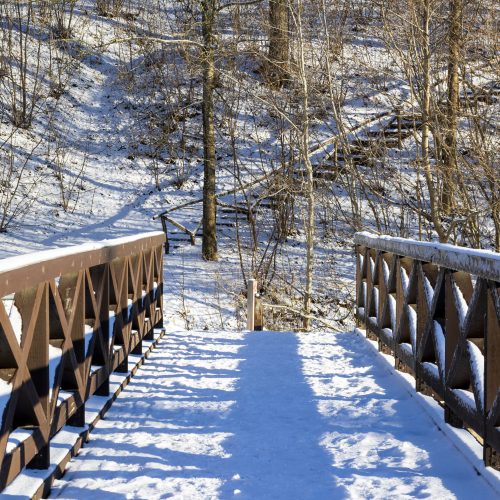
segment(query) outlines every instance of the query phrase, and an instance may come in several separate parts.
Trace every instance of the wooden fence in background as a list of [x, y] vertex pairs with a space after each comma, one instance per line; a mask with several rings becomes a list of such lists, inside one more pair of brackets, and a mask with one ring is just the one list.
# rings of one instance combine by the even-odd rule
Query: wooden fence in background
[[416, 378], [416, 390], [433, 396], [444, 408], [444, 420], [451, 425], [468, 428], [483, 445], [485, 463], [498, 469], [500, 462], [500, 255], [492, 252], [467, 249], [450, 245], [439, 245], [397, 238], [379, 237], [366, 233], [359, 233], [355, 236], [357, 268], [356, 316], [359, 323], [365, 325], [369, 336], [379, 341], [379, 349], [395, 356], [396, 368], [409, 372]]
[[153, 337], [154, 328], [162, 327], [163, 259], [162, 246], [165, 240], [164, 234], [156, 232], [125, 238], [42, 252], [0, 261], [0, 464], [0, 490], [10, 483], [24, 467], [42, 469], [50, 466], [50, 441], [64, 425], [85, 426], [85, 403], [91, 395], [108, 396], [110, 374], [114, 371], [123, 372], [127, 370], [128, 354], [142, 354], [142, 341]]

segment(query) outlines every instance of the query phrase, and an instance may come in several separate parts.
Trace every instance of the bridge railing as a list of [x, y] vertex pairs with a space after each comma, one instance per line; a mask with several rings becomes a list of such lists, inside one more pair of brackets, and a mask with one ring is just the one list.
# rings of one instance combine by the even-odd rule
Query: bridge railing
[[357, 269], [356, 315], [358, 322], [366, 327], [369, 336], [379, 341], [379, 349], [394, 355], [396, 368], [409, 372], [416, 378], [416, 390], [430, 394], [443, 405], [445, 422], [455, 426], [468, 428], [483, 443], [485, 464], [499, 467], [500, 446], [500, 254], [487, 251], [467, 249], [455, 246], [420, 242], [399, 238], [381, 237], [366, 233], [358, 233], [355, 237]]
[[142, 340], [153, 338], [154, 328], [162, 327], [163, 259], [162, 246], [165, 240], [164, 233], [157, 232], [48, 251], [0, 260], [0, 490], [12, 481], [23, 468], [48, 468], [50, 463], [50, 440], [64, 425], [85, 426], [85, 403], [91, 395], [109, 395], [109, 376], [113, 371], [126, 372], [129, 353], [142, 354]]

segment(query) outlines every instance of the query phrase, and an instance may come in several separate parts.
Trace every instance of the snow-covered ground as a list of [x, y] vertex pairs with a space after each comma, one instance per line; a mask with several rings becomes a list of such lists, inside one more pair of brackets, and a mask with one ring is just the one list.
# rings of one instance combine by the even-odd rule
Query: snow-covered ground
[[90, 442], [70, 464], [64, 477], [55, 483], [52, 495], [57, 498], [88, 498], [91, 494], [104, 498], [179, 498], [192, 499], [223, 498], [275, 499], [378, 498], [472, 498], [493, 499], [500, 495], [500, 481], [490, 474], [487, 482], [463, 456], [423, 409], [400, 375], [394, 372], [361, 335], [351, 332], [334, 334], [323, 332], [303, 334], [269, 332], [185, 331], [169, 332], [157, 350], [119, 397], [105, 418], [92, 433]]

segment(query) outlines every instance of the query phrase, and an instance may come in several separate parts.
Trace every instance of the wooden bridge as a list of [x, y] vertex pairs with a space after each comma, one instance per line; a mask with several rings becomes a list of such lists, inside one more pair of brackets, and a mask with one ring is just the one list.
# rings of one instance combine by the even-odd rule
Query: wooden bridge
[[[163, 233], [149, 233], [135, 237], [101, 242], [0, 261], [0, 400], [2, 419], [0, 434], [0, 484], [4, 496], [47, 496], [54, 484], [54, 494], [74, 498], [89, 496], [89, 483], [112, 497], [152, 497], [176, 495], [186, 498], [229, 497], [242, 493], [251, 498], [377, 498], [370, 489], [384, 490], [379, 478], [365, 472], [380, 470], [389, 490], [398, 496], [473, 495], [494, 498], [500, 495], [499, 455], [500, 451], [500, 254], [360, 233], [356, 236], [357, 288], [355, 313], [360, 330], [342, 333], [216, 332], [166, 332], [163, 323]], [[372, 338], [383, 354], [391, 354], [395, 368], [413, 376], [409, 379], [395, 374], [371, 345]], [[188, 439], [195, 440], [197, 453], [181, 450]], [[112, 495], [105, 485], [116, 475], [118, 487]], [[107, 424], [104, 431], [96, 424], [107, 411]], [[477, 441], [484, 450], [481, 460], [476, 459]], [[55, 484], [83, 445], [82, 453]], [[138, 369], [151, 354], [148, 371]], [[117, 399], [136, 371], [138, 375]], [[146, 427], [155, 428], [145, 440]]]

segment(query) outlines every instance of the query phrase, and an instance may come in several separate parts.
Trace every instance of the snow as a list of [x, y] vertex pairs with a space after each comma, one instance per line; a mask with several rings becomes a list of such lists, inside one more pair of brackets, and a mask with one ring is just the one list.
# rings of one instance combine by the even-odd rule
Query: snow
[[410, 335], [413, 352], [416, 353], [417, 331], [417, 313], [415, 309], [411, 305], [407, 305], [407, 315], [408, 315]]
[[404, 351], [407, 355], [412, 356], [414, 355], [413, 347], [412, 344], [407, 343], [405, 342], [401, 343], [399, 345], [402, 351]]
[[400, 268], [401, 282], [404, 296], [405, 295], [406, 296], [407, 291], [409, 283], [409, 280], [408, 275], [406, 271], [407, 270], [402, 267]]
[[437, 365], [433, 363], [429, 362], [424, 362], [420, 365], [424, 368], [423, 369], [431, 373], [432, 375], [435, 379], [439, 379], [439, 369]]
[[9, 295], [2, 299], [8, 316], [12, 327], [14, 331], [19, 346], [21, 345], [22, 335], [22, 318], [20, 312], [16, 306], [14, 302], [14, 295]]
[[388, 304], [391, 322], [392, 330], [395, 335], [396, 331], [396, 301], [395, 297], [389, 294], [388, 297]]
[[33, 252], [6, 258], [0, 260], [0, 273], [7, 272], [31, 265], [53, 260], [64, 257], [76, 256], [80, 253], [104, 249], [127, 244], [149, 237], [162, 236], [164, 233], [160, 231], [152, 231], [152, 232], [133, 234], [135, 235], [86, 243], [41, 251]]
[[424, 282], [424, 288], [426, 296], [427, 302], [430, 305], [432, 302], [434, 294], [434, 290], [428, 278], [424, 275], [424, 279], [423, 284]]
[[436, 351], [436, 354], [441, 373], [444, 374], [445, 372], [445, 336], [442, 328], [440, 322], [433, 320], [434, 330], [434, 335]]
[[383, 328], [382, 331], [390, 338], [394, 338], [394, 333], [392, 329], [388, 328]]
[[375, 311], [377, 316], [378, 316], [379, 306], [379, 290], [377, 287], [373, 287], [373, 292]]
[[6, 453], [10, 453], [12, 451], [20, 444], [25, 441], [32, 436], [34, 431], [30, 429], [18, 428], [10, 433], [6, 449]]
[[[236, 250], [234, 231], [219, 230], [220, 262], [201, 262], [199, 246], [176, 249], [167, 258], [165, 312], [170, 328], [179, 327], [138, 375], [137, 383], [119, 398], [114, 411], [92, 438], [97, 446], [84, 448], [80, 477], [67, 489], [64, 478], [55, 491], [64, 497], [73, 490], [83, 497], [169, 496], [188, 498], [232, 497], [256, 498], [333, 497], [452, 497], [477, 493], [491, 497], [460, 457], [449, 464], [436, 430], [429, 421], [408, 432], [404, 415], [413, 423], [417, 409], [370, 351], [365, 352], [356, 336], [318, 332], [309, 336], [290, 334], [241, 334], [241, 309], [237, 309], [243, 282]], [[81, 30], [90, 53], [79, 62], [55, 111], [46, 113], [68, 137], [66, 145], [73, 165], [86, 164], [80, 202], [67, 212], [58, 205], [57, 185], [48, 170], [51, 155], [36, 151], [44, 177], [31, 212], [0, 236], [0, 255], [16, 255], [30, 250], [38, 253], [1, 261], [0, 272], [78, 252], [106, 247], [108, 238], [123, 237], [121, 244], [135, 240], [137, 233], [161, 227], [151, 218], [161, 210], [200, 196], [202, 178], [199, 117], [186, 125], [196, 141], [187, 140], [190, 174], [183, 188], [174, 185], [175, 172], [168, 157], [153, 160], [143, 151], [132, 151], [144, 122], [134, 120], [131, 110], [144, 99], [130, 91], [127, 72], [140, 81], [141, 51], [131, 45], [131, 72], [121, 53], [123, 47], [102, 45], [125, 34], [121, 19], [96, 19], [92, 13]], [[331, 295], [332, 276], [351, 293], [354, 257], [350, 248], [351, 232], [335, 221], [333, 238], [317, 237], [315, 283], [324, 278]], [[261, 127], [262, 103], [253, 103], [246, 97], [235, 114], [240, 158], [245, 175], [254, 176], [257, 167], [279, 141], [270, 130], [259, 131], [251, 139], [246, 129]], [[277, 261], [294, 287], [301, 288], [304, 238], [291, 235]], [[385, 102], [365, 106], [349, 95], [343, 110], [349, 123], [357, 124], [392, 105], [392, 96], [376, 95]], [[30, 131], [17, 131], [21, 151], [46, 134], [47, 120], [43, 112]], [[233, 187], [232, 157], [219, 161], [217, 185], [222, 189]], [[312, 143], [331, 136], [333, 120], [313, 119], [321, 124]], [[161, 191], [154, 186], [150, 167], [157, 160], [162, 170]], [[220, 125], [217, 148], [222, 157], [228, 151], [225, 127]], [[102, 239], [76, 248], [45, 251], [48, 247]], [[51, 349], [51, 382], [61, 353]], [[389, 297], [392, 328], [396, 329], [396, 303]], [[59, 454], [69, 435], [62, 434], [53, 441]], [[93, 333], [89, 324], [84, 327], [86, 353]], [[15, 309], [16, 334], [20, 343], [21, 327]], [[244, 254], [242, 266], [248, 270], [254, 263]], [[238, 99], [249, 91], [246, 86], [237, 88]], [[110, 311], [110, 342], [115, 317]], [[367, 287], [364, 282], [361, 291], [366, 306]], [[9, 127], [2, 124], [0, 133], [4, 139]], [[68, 173], [74, 175], [75, 167], [67, 166]], [[192, 219], [200, 219], [200, 206]], [[340, 194], [341, 213], [346, 205]], [[127, 303], [130, 318], [133, 301]], [[55, 104], [50, 97], [44, 107]], [[245, 120], [247, 112], [255, 122]], [[373, 220], [362, 221], [373, 227]]]
[[[156, 293], [158, 288], [158, 284], [157, 282], [153, 282], [153, 289], [152, 287], [153, 295], [153, 301], [156, 296]], [[148, 294], [148, 292], [144, 290], [142, 290], [142, 302], [144, 305], [145, 298]]]
[[384, 279], [386, 284], [388, 284], [390, 273], [389, 267], [387, 263], [383, 258], [382, 260], [382, 264]]
[[56, 375], [57, 369], [60, 363], [62, 354], [62, 349], [53, 346], [49, 344], [49, 385], [50, 397], [52, 397], [53, 390], [55, 383], [56, 379]]
[[85, 356], [87, 355], [90, 342], [91, 342], [93, 334], [93, 328], [91, 325], [85, 324], [84, 327], [84, 350]]
[[484, 409], [484, 389], [485, 385], [484, 374], [484, 366], [485, 362], [483, 354], [477, 345], [470, 341], [467, 341], [467, 346], [470, 360], [471, 370], [473, 375], [472, 380], [474, 384], [475, 391], [478, 396], [479, 400], [479, 405], [481, 409]]
[[468, 309], [468, 305], [460, 289], [456, 283], [453, 283], [452, 286], [453, 294], [455, 303], [459, 317], [459, 323], [462, 328], [467, 314]]
[[2, 421], [4, 412], [10, 398], [12, 391], [12, 385], [6, 381], [2, 378], [0, 378], [0, 421]]
[[476, 411], [476, 402], [474, 396], [474, 394], [470, 391], [462, 389], [453, 389], [453, 393], [457, 396], [459, 400], [462, 405], [463, 406], [471, 410]]
[[389, 370], [385, 362], [367, 342], [352, 332], [339, 333], [315, 332], [311, 333], [199, 331], [170, 331], [93, 432], [90, 442], [68, 466], [65, 476], [54, 483], [52, 498], [87, 498], [90, 492], [100, 491], [102, 497], [204, 499], [233, 497], [287, 499], [318, 498], [496, 498], [500, 490], [493, 490], [419, 406], [400, 376]]
[[362, 272], [364, 260], [364, 255], [360, 254], [358, 254], [359, 260], [360, 271]]
[[110, 346], [113, 340], [114, 328], [114, 327], [116, 319], [116, 315], [115, 311], [110, 310], [109, 313], [108, 331], [109, 333], [109, 342]]

